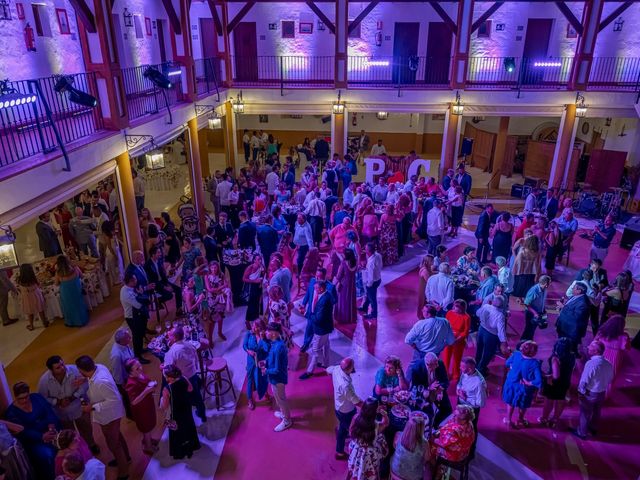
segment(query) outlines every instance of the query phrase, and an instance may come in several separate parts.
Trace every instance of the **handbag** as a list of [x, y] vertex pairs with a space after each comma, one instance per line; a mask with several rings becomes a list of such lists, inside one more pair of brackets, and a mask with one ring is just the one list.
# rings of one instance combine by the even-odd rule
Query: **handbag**
[[166, 413], [164, 421], [164, 426], [168, 429], [174, 431], [178, 429], [177, 422], [173, 419], [172, 414], [173, 408], [173, 404], [172, 391], [169, 385], [167, 388], [170, 394], [170, 407]]

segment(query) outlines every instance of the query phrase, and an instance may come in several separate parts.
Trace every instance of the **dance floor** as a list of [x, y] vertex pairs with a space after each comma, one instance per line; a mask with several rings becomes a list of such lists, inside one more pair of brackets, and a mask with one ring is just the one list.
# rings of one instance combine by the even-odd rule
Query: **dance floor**
[[[289, 354], [290, 370], [287, 392], [292, 408], [293, 428], [281, 433], [272, 432], [279, 420], [273, 416], [273, 407], [263, 401], [253, 412], [248, 409], [243, 383], [245, 379], [244, 356], [241, 347], [244, 325], [244, 308], [239, 308], [225, 322], [225, 333], [230, 340], [215, 345], [215, 354], [223, 356], [229, 361], [236, 390], [242, 392], [237, 403], [228, 395], [223, 410], [218, 411], [208, 402], [209, 421], [198, 428], [204, 447], [188, 462], [172, 460], [168, 455], [167, 432], [163, 433], [160, 451], [150, 459], [141, 453], [138, 435], [132, 422], [124, 422], [134, 459], [131, 478], [187, 480], [196, 479], [269, 479], [339, 480], [345, 477], [346, 462], [335, 461], [335, 421], [331, 380], [323, 371], [305, 382], [297, 378], [305, 369], [308, 357], [295, 348]], [[471, 467], [471, 479], [574, 479], [637, 478], [640, 467], [636, 437], [640, 427], [640, 373], [632, 367], [640, 362], [640, 351], [626, 352], [624, 364], [616, 379], [613, 391], [606, 403], [598, 437], [583, 442], [565, 431], [577, 422], [576, 375], [570, 395], [572, 399], [557, 430], [537, 427], [535, 420], [541, 413], [541, 404], [534, 403], [528, 414], [531, 428], [516, 431], [510, 430], [501, 422], [507, 410], [501, 399], [501, 388], [504, 376], [504, 359], [496, 358], [490, 367], [488, 405], [482, 410], [479, 426], [481, 436], [477, 456]], [[409, 248], [401, 263], [384, 269], [382, 286], [379, 291], [380, 315], [377, 321], [358, 321], [355, 325], [341, 326], [331, 336], [331, 364], [348, 354], [355, 359], [357, 372], [354, 376], [354, 384], [359, 396], [371, 394], [375, 372], [388, 354], [398, 355], [406, 366], [413, 352], [404, 342], [404, 336], [416, 319], [416, 304], [418, 296], [417, 266], [424, 251], [424, 242], [418, 242]], [[61, 350], [69, 362], [80, 352], [92, 353], [104, 361], [110, 347], [108, 332], [120, 323], [121, 315], [116, 302], [110, 302], [85, 329], [63, 331], [61, 324], [46, 330], [12, 362], [7, 370], [10, 384], [24, 377], [34, 385], [47, 355]], [[550, 299], [559, 299], [577, 269], [588, 264], [589, 242], [576, 237], [569, 267], [558, 271], [550, 288]], [[555, 338], [553, 313], [549, 328], [535, 333], [541, 349], [537, 357], [546, 361]], [[512, 299], [509, 342], [514, 347], [524, 322], [522, 307]], [[615, 245], [606, 261], [610, 278], [620, 270], [628, 252]], [[449, 240], [451, 260], [456, 259], [466, 245], [475, 245], [472, 232], [465, 229], [457, 240]], [[305, 319], [295, 313], [292, 320], [296, 344], [300, 344]], [[634, 335], [639, 325], [637, 309], [632, 308], [628, 323], [629, 331]], [[158, 377], [157, 360], [144, 369]], [[470, 229], [474, 226], [477, 216], [465, 216]], [[466, 354], [476, 353], [471, 339]], [[109, 468], [107, 479], [115, 479], [115, 470]], [[99, 458], [107, 462], [110, 456], [104, 452]], [[454, 398], [454, 386], [448, 392]]]

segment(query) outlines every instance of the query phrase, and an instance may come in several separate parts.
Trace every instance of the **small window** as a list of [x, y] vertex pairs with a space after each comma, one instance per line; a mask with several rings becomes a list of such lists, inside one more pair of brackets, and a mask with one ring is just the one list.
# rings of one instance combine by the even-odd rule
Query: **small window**
[[491, 20], [487, 20], [480, 24], [480, 25], [477, 32], [477, 37], [480, 38], [490, 38], [491, 30]]
[[42, 37], [52, 37], [52, 34], [49, 17], [46, 6], [41, 4], [32, 4], [36, 34]]
[[282, 38], [295, 38], [295, 21], [282, 21]]
[[144, 38], [142, 24], [141, 17], [138, 15], [134, 15], [134, 22], [136, 38], [140, 39]]
[[361, 38], [361, 23], [359, 23], [353, 30], [349, 29], [348, 38]]

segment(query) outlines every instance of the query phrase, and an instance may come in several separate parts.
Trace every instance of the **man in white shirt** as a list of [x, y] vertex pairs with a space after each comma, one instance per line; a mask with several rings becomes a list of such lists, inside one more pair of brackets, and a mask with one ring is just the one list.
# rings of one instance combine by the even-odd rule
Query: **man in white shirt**
[[486, 304], [480, 307], [477, 312], [477, 316], [480, 322], [480, 327], [478, 333], [477, 348], [475, 357], [477, 368], [484, 377], [488, 374], [488, 366], [494, 357], [498, 348], [506, 355], [507, 351], [506, 322], [503, 309], [504, 301], [504, 297], [497, 296], [493, 299], [492, 304]]
[[377, 144], [372, 146], [370, 155], [373, 157], [386, 155], [386, 150], [382, 142], [382, 139], [378, 139]]
[[[146, 333], [147, 325], [144, 306], [141, 302], [144, 297], [138, 296], [137, 285], [137, 277], [133, 271], [126, 271], [124, 277], [124, 284], [121, 288], [120, 293], [120, 300], [124, 315], [125, 320], [131, 331], [133, 340], [134, 354], [145, 364], [150, 362], [141, 356], [144, 353], [143, 344]], [[139, 313], [134, 312], [135, 308]]]
[[275, 165], [272, 171], [266, 175], [265, 182], [267, 186], [267, 193], [272, 201], [276, 190], [280, 182], [279, 171], [279, 166]]
[[438, 274], [430, 276], [426, 283], [425, 296], [428, 303], [430, 303], [437, 308], [439, 313], [443, 315], [447, 307], [454, 301], [454, 283], [450, 276], [450, 267], [448, 263], [444, 262], [438, 266]]
[[524, 209], [524, 214], [532, 213], [538, 209], [538, 199], [539, 189], [535, 188], [530, 191], [525, 200]]
[[85, 463], [80, 453], [74, 451], [66, 454], [62, 463], [62, 472], [63, 470], [65, 480], [105, 480], [105, 465], [96, 458], [91, 458]]
[[443, 210], [444, 204], [438, 199], [433, 201], [433, 206], [429, 211], [427, 215], [427, 225], [428, 247], [428, 253], [435, 256], [437, 255], [436, 250], [438, 246], [442, 243], [442, 237], [446, 229], [446, 225]]
[[399, 192], [397, 191], [396, 184], [394, 183], [390, 183], [389, 185], [385, 203], [395, 205], [397, 202], [399, 198]]
[[314, 242], [317, 247], [319, 247], [322, 239], [322, 234], [324, 226], [324, 219], [326, 216], [326, 206], [325, 202], [321, 200], [319, 191], [314, 192], [314, 197], [309, 203], [304, 212], [307, 217], [312, 229]]
[[254, 162], [256, 162], [260, 148], [260, 139], [257, 134], [254, 130], [250, 140], [250, 144], [252, 152], [252, 158]]
[[192, 405], [196, 407], [196, 413], [203, 423], [207, 422], [206, 410], [201, 393], [202, 384], [199, 371], [199, 366], [198, 353], [195, 347], [190, 343], [184, 341], [184, 331], [182, 327], [178, 326], [169, 331], [168, 336], [168, 340], [171, 345], [164, 357], [164, 361], [160, 368], [162, 368], [166, 365], [172, 364], [179, 368], [183, 376], [188, 379], [193, 388], [190, 394]]
[[[377, 291], [381, 283], [382, 257], [376, 250], [375, 244], [371, 243], [367, 243], [365, 249], [367, 259], [365, 270], [362, 272], [363, 276], [363, 282], [365, 286], [366, 294], [365, 302], [358, 310], [363, 313], [363, 318], [368, 319], [372, 319], [377, 318], [378, 312]], [[370, 304], [371, 306], [371, 313], [366, 313]]]
[[372, 200], [376, 203], [384, 203], [387, 197], [388, 189], [385, 178], [382, 176], [378, 179], [378, 183], [373, 187], [371, 192], [372, 194]]
[[613, 380], [614, 373], [612, 364], [602, 357], [605, 349], [603, 342], [595, 340], [588, 345], [588, 353], [591, 357], [585, 364], [578, 386], [580, 414], [578, 428], [569, 430], [575, 435], [583, 440], [586, 439], [588, 434], [597, 435], [597, 426], [600, 419], [602, 405], [605, 399], [607, 390]]
[[353, 183], [350, 183], [348, 188], [344, 191], [343, 196], [343, 205], [346, 206], [353, 207], [353, 201], [356, 194], [356, 184], [352, 182]]
[[218, 183], [215, 194], [219, 198], [220, 210], [227, 213], [229, 212], [229, 207], [230, 203], [229, 198], [229, 194], [231, 191], [233, 186], [229, 179], [228, 175], [224, 173], [222, 181]]
[[245, 162], [248, 163], [250, 158], [251, 148], [251, 137], [250, 137], [247, 129], [244, 129], [243, 137], [242, 137], [244, 152]]
[[348, 435], [351, 422], [357, 411], [355, 406], [361, 406], [363, 402], [355, 392], [352, 382], [351, 374], [355, 372], [354, 362], [352, 358], [346, 357], [341, 361], [339, 365], [327, 367], [327, 373], [332, 376], [334, 395], [335, 412], [338, 422], [338, 427], [336, 431], [336, 450], [335, 459], [343, 460], [349, 457], [344, 450], [346, 439]]
[[[114, 342], [110, 354], [110, 358], [111, 372], [115, 382], [122, 397], [126, 412], [128, 417], [131, 418], [130, 407], [127, 394], [124, 388], [126, 384], [128, 377], [125, 366], [126, 362], [135, 356], [131, 348], [132, 337], [130, 331], [126, 328], [119, 328], [114, 335]], [[144, 363], [150, 363], [146, 358]]]
[[481, 407], [485, 407], [487, 396], [487, 387], [485, 379], [482, 375], [476, 368], [476, 363], [474, 358], [470, 357], [465, 357], [461, 359], [460, 368], [461, 375], [457, 385], [456, 391], [459, 404], [470, 406], [474, 410], [475, 416], [473, 424], [477, 432], [477, 424]]
[[86, 412], [91, 412], [93, 422], [99, 424], [107, 446], [115, 458], [118, 474], [118, 479], [124, 479], [128, 477], [130, 455], [126, 441], [120, 430], [121, 419], [126, 414], [119, 391], [109, 371], [104, 365], [96, 364], [91, 357], [85, 355], [78, 358], [75, 363], [82, 376], [88, 379], [88, 403], [81, 408]]
[[314, 246], [312, 229], [310, 224], [308, 223], [304, 214], [298, 214], [294, 230], [293, 243], [295, 244], [298, 251], [297, 258], [298, 276], [302, 270], [303, 264], [310, 247]]
[[138, 172], [132, 169], [133, 182], [135, 201], [136, 201], [136, 205], [138, 212], [144, 208], [145, 192], [145, 183], [143, 179], [139, 176]]

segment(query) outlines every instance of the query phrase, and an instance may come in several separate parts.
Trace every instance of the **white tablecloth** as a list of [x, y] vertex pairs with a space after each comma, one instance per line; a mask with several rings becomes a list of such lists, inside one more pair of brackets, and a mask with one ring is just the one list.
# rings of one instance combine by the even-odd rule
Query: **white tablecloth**
[[145, 186], [147, 190], [158, 191], [166, 191], [176, 189], [178, 186], [181, 175], [179, 167], [170, 165], [162, 169], [146, 171], [144, 173]]

